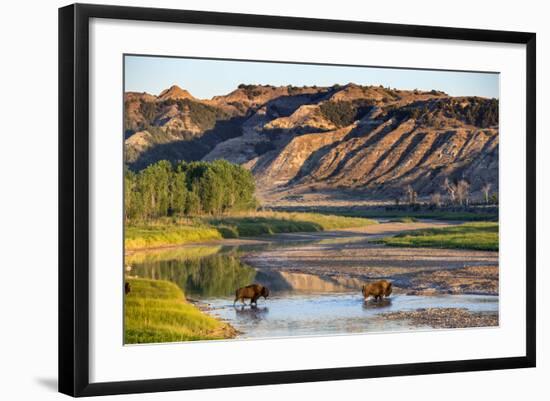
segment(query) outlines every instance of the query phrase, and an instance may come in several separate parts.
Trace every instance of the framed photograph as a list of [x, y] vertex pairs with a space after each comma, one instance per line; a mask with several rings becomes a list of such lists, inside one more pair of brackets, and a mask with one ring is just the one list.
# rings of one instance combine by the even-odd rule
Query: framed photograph
[[84, 396], [534, 367], [535, 361], [535, 33], [531, 33], [271, 16], [78, 4], [59, 9], [59, 391], [74, 396]]

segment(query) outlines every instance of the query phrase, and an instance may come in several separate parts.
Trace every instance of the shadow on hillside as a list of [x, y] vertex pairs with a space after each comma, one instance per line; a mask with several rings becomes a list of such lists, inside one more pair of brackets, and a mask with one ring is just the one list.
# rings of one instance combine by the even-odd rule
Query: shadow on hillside
[[246, 118], [241, 116], [225, 120], [218, 120], [213, 128], [204, 132], [189, 140], [184, 139], [172, 142], [155, 145], [141, 154], [135, 162], [128, 164], [132, 170], [137, 171], [161, 160], [168, 160], [172, 162], [176, 162], [181, 160], [190, 161], [200, 160], [208, 153], [219, 143], [242, 135], [242, 125]]
[[[189, 161], [200, 160], [213, 149], [219, 143], [242, 135], [242, 125], [250, 116], [265, 106], [267, 115], [272, 119], [283, 117], [287, 117], [296, 111], [300, 106], [319, 102], [334, 93], [336, 89], [330, 89], [316, 94], [299, 94], [279, 97], [271, 99], [266, 103], [249, 109], [246, 115], [234, 117], [227, 120], [217, 120], [214, 127], [190, 139], [183, 139], [167, 143], [157, 144], [141, 154], [136, 161], [129, 163], [129, 167], [135, 171], [140, 170], [160, 160], [167, 160], [174, 162], [182, 160]], [[307, 129], [302, 133], [308, 133]], [[125, 133], [125, 139], [129, 136]]]

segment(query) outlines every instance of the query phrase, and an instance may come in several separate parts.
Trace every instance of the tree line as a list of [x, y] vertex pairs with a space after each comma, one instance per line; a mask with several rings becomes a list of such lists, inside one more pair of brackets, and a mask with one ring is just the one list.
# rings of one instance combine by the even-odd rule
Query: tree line
[[255, 189], [255, 183], [252, 174], [242, 167], [223, 160], [219, 160], [212, 162], [181, 162], [173, 164], [166, 160], [161, 160], [135, 173], [126, 167], [125, 174], [125, 221], [139, 221], [174, 215], [188, 216], [203, 215], [219, 215], [230, 211], [247, 210], [256, 208], [257, 201], [254, 195]]
[[[459, 206], [469, 206], [471, 202], [470, 184], [466, 179], [461, 179], [454, 182], [445, 177], [441, 187], [442, 190], [447, 193], [448, 199], [448, 205]], [[484, 182], [480, 189], [483, 196], [483, 203], [487, 205], [498, 205], [498, 193], [491, 193], [492, 185], [490, 182]], [[413, 206], [417, 204], [418, 194], [414, 189], [412, 185], [408, 184], [403, 190], [406, 201], [409, 205]], [[440, 207], [444, 204], [442, 193], [438, 192], [435, 192], [430, 195], [429, 203], [433, 206]], [[395, 200], [396, 205], [399, 205], [400, 201], [400, 197], [396, 197]]]

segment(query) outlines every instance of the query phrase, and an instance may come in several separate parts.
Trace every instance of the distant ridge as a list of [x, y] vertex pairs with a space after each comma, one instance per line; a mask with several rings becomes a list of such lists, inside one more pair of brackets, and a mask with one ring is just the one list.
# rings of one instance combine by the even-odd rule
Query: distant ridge
[[472, 192], [478, 193], [484, 185], [490, 184], [493, 191], [498, 191], [498, 100], [478, 97], [452, 97], [441, 91], [398, 90], [379, 86], [363, 86], [352, 83], [327, 87], [305, 86], [241, 85], [229, 94], [203, 100], [195, 98], [186, 90], [174, 85], [155, 96], [144, 93], [129, 92], [125, 94], [125, 135], [126, 163], [133, 169], [140, 169], [158, 160], [213, 160], [221, 158], [241, 164], [252, 171], [256, 178], [259, 194], [263, 199], [274, 202], [307, 196], [346, 197], [389, 200], [398, 197], [410, 184], [420, 196], [428, 196], [441, 190], [445, 180], [468, 180]]

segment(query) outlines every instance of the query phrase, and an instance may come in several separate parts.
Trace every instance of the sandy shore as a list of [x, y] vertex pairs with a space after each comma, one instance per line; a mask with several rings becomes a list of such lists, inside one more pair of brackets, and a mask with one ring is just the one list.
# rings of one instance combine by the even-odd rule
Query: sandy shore
[[[416, 223], [387, 223], [354, 229], [316, 233], [278, 235], [277, 241], [297, 241], [296, 246], [288, 245], [283, 250], [276, 248], [249, 252], [242, 258], [246, 263], [256, 268], [268, 271], [316, 275], [341, 284], [355, 286], [363, 282], [380, 279], [391, 280], [394, 284], [396, 293], [419, 294], [475, 294], [498, 295], [498, 252], [454, 249], [414, 248], [395, 248], [371, 242], [381, 237], [409, 230], [432, 227], [450, 226], [457, 223], [441, 222], [420, 222]], [[313, 241], [305, 244], [300, 241]]]

